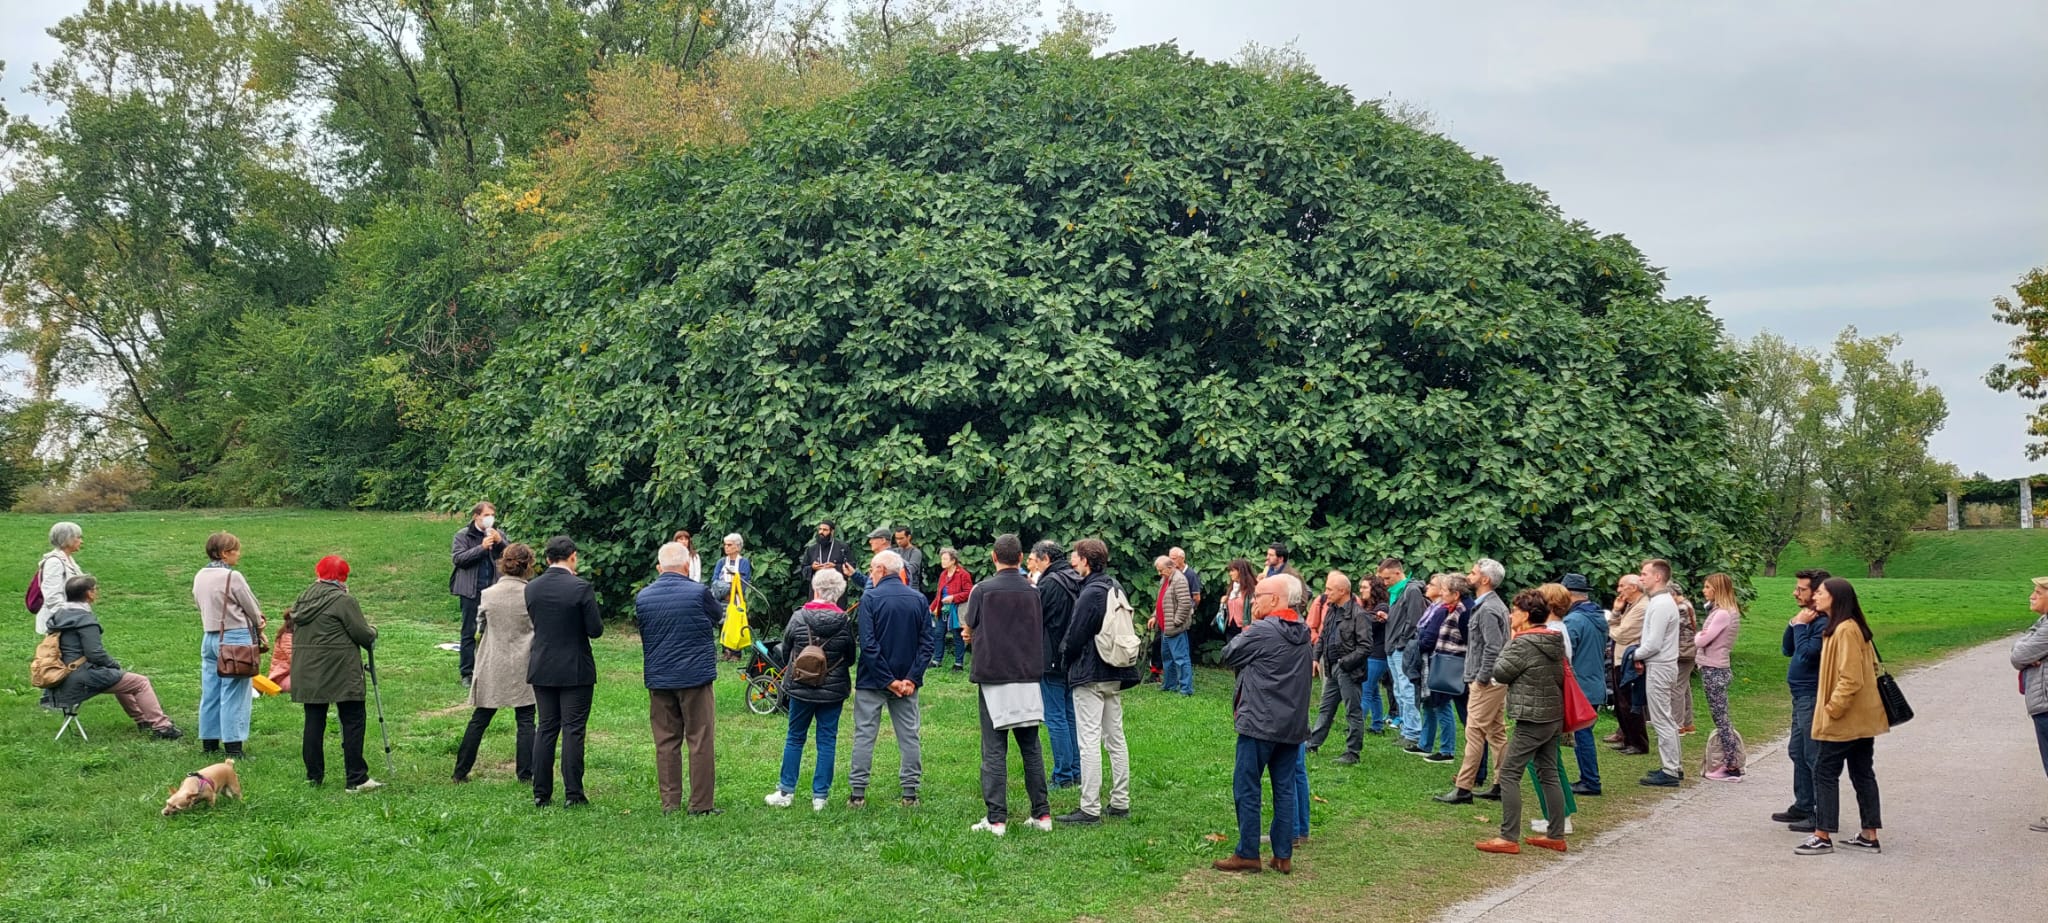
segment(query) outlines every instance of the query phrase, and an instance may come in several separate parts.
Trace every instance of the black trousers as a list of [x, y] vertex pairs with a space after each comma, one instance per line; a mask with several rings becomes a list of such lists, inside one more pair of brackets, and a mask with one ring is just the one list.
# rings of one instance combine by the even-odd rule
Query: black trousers
[[459, 670], [461, 679], [468, 680], [473, 676], [475, 660], [479, 597], [458, 597], [461, 611]]
[[[341, 729], [346, 785], [353, 787], [369, 779], [368, 766], [363, 754], [366, 725], [365, 703], [359, 700], [334, 703]], [[324, 743], [329, 704], [304, 704], [305, 717], [302, 740], [302, 756], [308, 780], [315, 783], [323, 782], [325, 773]]]
[[1639, 675], [1635, 681], [1625, 686], [1620, 683], [1620, 670], [1618, 666], [1609, 672], [1612, 679], [1611, 689], [1615, 690], [1613, 710], [1624, 747], [1650, 751], [1645, 712], [1635, 704], [1635, 692], [1638, 685], [1646, 682], [1646, 677]]
[[561, 774], [566, 801], [573, 803], [586, 801], [583, 786], [584, 758], [586, 728], [592, 706], [594, 686], [534, 686], [537, 702], [537, 724], [533, 763], [533, 791], [537, 801], [550, 801], [553, 796], [556, 747], [559, 738], [561, 754]]
[[987, 819], [992, 823], [1006, 823], [1008, 814], [1007, 793], [1007, 763], [1009, 738], [1014, 735], [1024, 771], [1026, 792], [1031, 805], [1031, 818], [1050, 816], [1048, 789], [1038, 725], [1002, 730], [994, 729], [985, 699], [977, 695], [980, 704], [981, 756], [980, 778]]
[[[456, 780], [466, 780], [475, 764], [482, 739], [498, 710], [491, 708], [476, 708], [473, 712], [459, 747], [453, 775]], [[516, 738], [515, 762], [518, 781], [529, 784], [533, 778], [532, 768], [534, 753], [535, 721], [536, 706], [514, 707]]]
[[1880, 796], [1873, 766], [1874, 737], [1849, 741], [1817, 740], [1818, 753], [1814, 770], [1815, 805], [1816, 809], [1815, 826], [1819, 832], [1835, 833], [1840, 830], [1840, 780], [1845, 764], [1857, 799], [1862, 828], [1881, 829]]

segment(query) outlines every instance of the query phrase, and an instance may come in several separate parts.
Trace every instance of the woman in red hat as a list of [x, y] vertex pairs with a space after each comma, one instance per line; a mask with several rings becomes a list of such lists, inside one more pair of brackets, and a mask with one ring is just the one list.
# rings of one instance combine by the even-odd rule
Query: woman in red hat
[[343, 558], [331, 554], [316, 564], [316, 581], [292, 604], [295, 625], [292, 699], [306, 708], [301, 750], [308, 781], [317, 786], [325, 780], [324, 742], [329, 706], [334, 706], [341, 724], [346, 790], [352, 793], [373, 790], [383, 785], [370, 777], [363, 750], [366, 726], [364, 666], [360, 652], [373, 646], [377, 633], [365, 620], [359, 605], [346, 588], [350, 568]]

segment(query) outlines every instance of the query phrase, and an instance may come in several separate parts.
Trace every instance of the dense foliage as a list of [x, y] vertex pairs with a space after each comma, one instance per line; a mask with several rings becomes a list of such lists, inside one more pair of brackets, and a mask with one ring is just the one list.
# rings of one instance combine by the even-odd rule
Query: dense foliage
[[912, 523], [929, 542], [981, 546], [996, 532], [1110, 539], [1124, 569], [1174, 543], [1209, 561], [1283, 539], [1304, 550], [1303, 567], [1405, 554], [1429, 567], [1464, 566], [1476, 552], [1501, 557], [1515, 582], [1572, 569], [1611, 575], [1653, 552], [1701, 569], [1729, 566], [1728, 471], [1713, 401], [1739, 369], [1702, 302], [1665, 296], [1662, 276], [1625, 240], [1565, 219], [1536, 189], [1506, 181], [1498, 165], [1394, 120], [1307, 75], [1276, 79], [1154, 48], [1100, 58], [1010, 51], [912, 59], [904, 72], [759, 129], [744, 147], [671, 158], [617, 176], [604, 220], [562, 244], [507, 287], [509, 307], [536, 319], [489, 359], [481, 392], [454, 411], [461, 428], [436, 494], [447, 505], [487, 495], [534, 533], [559, 530], [590, 540], [609, 607], [648, 567], [654, 542], [678, 526], [741, 533], [777, 552], [763, 569], [792, 596], [786, 563], [816, 517], [836, 516], [850, 533], [881, 521]]
[[2028, 455], [2032, 461], [2048, 456], [2048, 266], [2028, 270], [2014, 286], [2015, 299], [2001, 296], [1994, 299], [1994, 319], [2020, 329], [2011, 342], [2008, 362], [1997, 363], [1986, 375], [1986, 383], [1995, 390], [2015, 393], [2027, 399], [2041, 402], [2030, 417]]

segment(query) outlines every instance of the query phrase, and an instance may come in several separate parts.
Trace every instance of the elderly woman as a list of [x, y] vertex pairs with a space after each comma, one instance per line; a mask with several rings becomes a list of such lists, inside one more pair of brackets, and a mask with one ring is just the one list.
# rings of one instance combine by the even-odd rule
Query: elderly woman
[[960, 562], [957, 550], [950, 546], [940, 550], [941, 574], [939, 580], [939, 591], [930, 605], [939, 639], [934, 647], [934, 658], [929, 665], [940, 666], [949, 647], [953, 652], [953, 670], [961, 670], [967, 653], [966, 642], [962, 639], [959, 607], [967, 603], [973, 587], [972, 575]]
[[851, 691], [850, 673], [858, 647], [858, 631], [838, 604], [847, 582], [839, 571], [824, 569], [812, 573], [812, 600], [794, 612], [784, 632], [784, 651], [791, 660], [815, 640], [826, 655], [825, 674], [816, 684], [793, 681], [786, 685], [789, 718], [777, 789], [764, 798], [770, 806], [787, 807], [793, 803], [807, 732], [814, 724], [817, 753], [812, 778], [812, 809], [819, 812], [828, 802], [833, 776], [838, 728], [843, 706]]
[[209, 536], [204, 547], [209, 561], [194, 577], [193, 596], [202, 620], [202, 632], [199, 730], [203, 753], [221, 752], [224, 743], [228, 757], [244, 756], [243, 745], [249, 735], [253, 677], [224, 677], [219, 674], [219, 656], [222, 645], [263, 644], [265, 618], [247, 580], [234, 569], [243, 553], [238, 537], [224, 531]]
[[1565, 643], [1563, 634], [1543, 628], [1551, 609], [1542, 591], [1525, 589], [1515, 597], [1510, 610], [1511, 637], [1496, 660], [1492, 680], [1508, 686], [1506, 713], [1515, 723], [1505, 756], [1499, 760], [1497, 778], [1503, 800], [1500, 836], [1474, 844], [1482, 852], [1518, 855], [1522, 806], [1521, 779], [1525, 766], [1532, 758], [1546, 807], [1547, 833], [1529, 837], [1529, 844], [1564, 852], [1564, 800], [1559, 763], [1559, 749], [1564, 719]]
[[526, 606], [525, 593], [536, 559], [530, 546], [517, 542], [506, 547], [498, 563], [499, 580], [481, 593], [477, 615], [479, 636], [476, 665], [467, 701], [473, 711], [458, 750], [452, 781], [468, 782], [483, 737], [498, 709], [514, 709], [516, 778], [523, 783], [532, 783], [536, 696], [526, 677], [534, 626]]
[[1456, 761], [1455, 749], [1458, 743], [1458, 723], [1466, 701], [1464, 692], [1452, 693], [1428, 687], [1429, 663], [1438, 655], [1463, 657], [1467, 651], [1463, 618], [1465, 613], [1463, 600], [1468, 584], [1463, 574], [1439, 574], [1432, 578], [1429, 588], [1434, 591], [1432, 606], [1426, 611], [1418, 626], [1423, 682], [1420, 686], [1424, 700], [1424, 731], [1422, 747], [1427, 750], [1434, 744], [1434, 751], [1425, 757], [1427, 761], [1441, 763]]
[[59, 634], [59, 658], [65, 663], [83, 662], [51, 691], [57, 708], [73, 708], [93, 696], [104, 693], [113, 695], [140, 730], [160, 740], [178, 740], [182, 735], [162, 709], [148, 676], [128, 671], [105, 650], [102, 629], [92, 606], [99, 597], [97, 580], [90, 575], [79, 575], [67, 581], [65, 593], [45, 605], [51, 632]]
[[293, 701], [305, 707], [302, 754], [308, 782], [319, 786], [324, 780], [325, 765], [324, 742], [329, 705], [335, 706], [341, 725], [346, 791], [353, 793], [373, 790], [383, 785], [370, 777], [362, 751], [366, 725], [364, 668], [361, 652], [373, 646], [378, 632], [367, 623], [356, 600], [346, 590], [350, 567], [340, 556], [329, 555], [316, 563], [316, 580], [292, 605], [296, 626]]
[[739, 651], [745, 647], [749, 629], [746, 597], [754, 591], [753, 570], [750, 560], [743, 555], [744, 545], [742, 535], [731, 533], [722, 538], [723, 556], [714, 562], [709, 583], [715, 598], [727, 607], [720, 632], [721, 659], [736, 660], [740, 657]]
[[75, 523], [64, 521], [52, 525], [49, 534], [50, 550], [44, 553], [38, 564], [37, 573], [37, 589], [42, 604], [35, 609], [35, 631], [38, 636], [48, 634], [47, 613], [66, 601], [66, 584], [69, 579], [84, 573], [73, 557], [82, 546], [82, 529]]

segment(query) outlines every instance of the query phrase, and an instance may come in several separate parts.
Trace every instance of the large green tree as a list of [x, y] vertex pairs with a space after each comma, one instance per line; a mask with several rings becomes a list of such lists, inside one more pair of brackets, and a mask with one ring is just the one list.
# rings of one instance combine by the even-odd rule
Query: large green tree
[[1401, 124], [1310, 76], [1276, 80], [1154, 47], [1104, 57], [1000, 51], [959, 59], [924, 55], [869, 88], [763, 126], [744, 148], [666, 159], [617, 178], [607, 218], [510, 283], [507, 298], [535, 319], [490, 359], [486, 388], [461, 406], [453, 460], [437, 483], [443, 502], [487, 495], [532, 535], [563, 530], [585, 541], [608, 605], [619, 608], [657, 541], [678, 526], [745, 533], [778, 593], [795, 594], [783, 564], [815, 517], [912, 523], [932, 541], [975, 547], [997, 532], [1108, 539], [1126, 568], [1173, 543], [1208, 561], [1285, 539], [1311, 562], [1363, 563], [1397, 552], [1425, 567], [1464, 566], [1478, 552], [1503, 558], [1519, 583], [1573, 569], [1613, 575], [1649, 553], [1714, 567], [1729, 561], [1726, 494], [1733, 488], [1714, 401], [1739, 367], [1702, 302], [1665, 296], [1662, 276], [1626, 241], [1563, 218], [1537, 189], [1507, 181], [1496, 163]]
[[1833, 507], [1832, 544], [1867, 561], [1868, 577], [1883, 577], [1886, 560], [1910, 545], [1912, 525], [1925, 515], [1930, 504], [1955, 473], [1949, 467], [1930, 458], [1927, 441], [1946, 422], [1947, 404], [1939, 389], [1925, 382], [1925, 373], [1910, 360], [1892, 359], [1900, 340], [1895, 336], [1864, 338], [1851, 326], [1838, 337], [1829, 367], [1836, 399], [1824, 414], [1825, 442], [1819, 454], [1819, 473]]
[[1819, 357], [1769, 333], [1761, 333], [1740, 347], [1745, 373], [1719, 401], [1728, 426], [1728, 442], [1739, 482], [1755, 505], [1745, 520], [1751, 527], [1765, 576], [1775, 576], [1780, 553], [1810, 524], [1817, 511], [1819, 466], [1826, 413], [1837, 401]]
[[2048, 456], [2048, 267], [2038, 267], [2028, 271], [2014, 287], [2014, 298], [1994, 297], [1994, 319], [2019, 328], [2010, 346], [2009, 361], [1996, 364], [1986, 376], [1986, 383], [1996, 391], [2016, 393], [2025, 398], [2039, 402], [2029, 421], [2028, 458], [2036, 460]]

